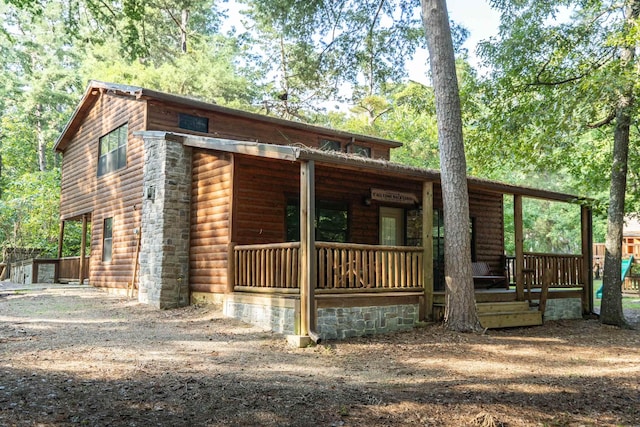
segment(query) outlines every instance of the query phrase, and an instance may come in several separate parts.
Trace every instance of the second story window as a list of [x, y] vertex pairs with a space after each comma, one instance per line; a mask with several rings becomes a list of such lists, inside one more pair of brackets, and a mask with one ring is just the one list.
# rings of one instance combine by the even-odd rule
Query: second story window
[[364, 157], [371, 158], [371, 148], [369, 147], [353, 144], [350, 148], [350, 152]]
[[341, 143], [338, 141], [322, 139], [320, 139], [319, 144], [319, 146], [320, 150], [327, 151], [341, 151]]
[[126, 123], [105, 135], [99, 139], [99, 148], [98, 175], [99, 177], [108, 173], [126, 167], [127, 140], [128, 136], [128, 127]]
[[179, 113], [179, 122], [178, 126], [183, 129], [204, 133], [208, 132], [208, 117], [201, 117], [183, 113]]

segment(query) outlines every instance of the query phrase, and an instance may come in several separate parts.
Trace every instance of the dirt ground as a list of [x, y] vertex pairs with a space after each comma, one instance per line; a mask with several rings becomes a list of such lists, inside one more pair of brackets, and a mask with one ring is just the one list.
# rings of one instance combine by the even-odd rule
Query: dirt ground
[[162, 312], [88, 287], [0, 292], [0, 426], [480, 426], [640, 426], [640, 331], [603, 326], [595, 320], [546, 322], [545, 326], [494, 331], [481, 335], [449, 333], [436, 324], [405, 333], [328, 343], [302, 349], [289, 348], [284, 337], [223, 317], [218, 306], [194, 306]]

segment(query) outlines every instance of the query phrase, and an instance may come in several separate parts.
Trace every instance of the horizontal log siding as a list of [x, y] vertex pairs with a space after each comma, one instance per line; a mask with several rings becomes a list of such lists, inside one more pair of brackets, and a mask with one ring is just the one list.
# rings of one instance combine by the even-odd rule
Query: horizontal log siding
[[[66, 219], [75, 217], [79, 214], [91, 212], [92, 230], [90, 239], [91, 253], [89, 280], [92, 285], [103, 287], [126, 287], [131, 280], [133, 269], [133, 260], [136, 248], [136, 237], [133, 232], [134, 228], [140, 227], [140, 212], [142, 193], [143, 142], [141, 138], [133, 136], [133, 132], [144, 129], [145, 103], [108, 94], [102, 94], [90, 111], [63, 153], [61, 188], [61, 218]], [[98, 149], [99, 138], [124, 123], [128, 123], [127, 167], [97, 178]], [[109, 217], [113, 217], [113, 241], [112, 262], [102, 263], [103, 220]]]
[[220, 154], [207, 152], [203, 150], [194, 150], [193, 155], [192, 182], [191, 233], [190, 264], [190, 286], [193, 291], [202, 292], [225, 292], [227, 280], [227, 258], [230, 228], [230, 210], [232, 169], [231, 158], [229, 154]]
[[[172, 105], [149, 99], [149, 115], [148, 130], [170, 131], [182, 133], [191, 133], [229, 139], [257, 141], [265, 143], [285, 145], [300, 144], [310, 147], [318, 147], [321, 139], [340, 141], [344, 152], [351, 140], [347, 138], [334, 136], [329, 133], [323, 134], [293, 127], [281, 126], [268, 122], [262, 122], [242, 117], [216, 112], [195, 109], [191, 107], [187, 110], [176, 105]], [[183, 129], [178, 127], [178, 116], [180, 112], [202, 117], [209, 117], [209, 134], [203, 134]], [[358, 145], [371, 148], [371, 153], [373, 158], [389, 159], [390, 147], [383, 145], [355, 140]]]
[[504, 268], [503, 262], [504, 248], [504, 232], [503, 195], [492, 193], [484, 193], [471, 191], [469, 194], [469, 206], [471, 218], [475, 218], [476, 252], [478, 262], [487, 262], [494, 273], [502, 272]]
[[299, 163], [254, 158], [245, 156], [236, 156], [234, 165], [235, 181], [235, 196], [234, 200], [235, 220], [232, 240], [239, 245], [275, 243], [284, 242], [286, 237], [285, 224], [285, 211], [287, 197], [296, 197], [299, 193]]
[[[281, 161], [253, 158], [245, 156], [236, 156], [235, 169], [236, 178], [235, 223], [233, 241], [241, 245], [275, 243], [282, 242], [286, 239], [285, 220], [286, 201], [288, 197], [297, 198], [299, 193], [299, 164]], [[316, 199], [347, 203], [350, 212], [349, 241], [354, 243], [369, 244], [378, 244], [378, 206], [375, 201], [369, 206], [365, 206], [363, 202], [365, 198], [370, 196], [370, 188], [375, 187], [414, 193], [421, 196], [421, 183], [408, 181], [382, 176], [328, 168], [322, 165], [316, 165]]]

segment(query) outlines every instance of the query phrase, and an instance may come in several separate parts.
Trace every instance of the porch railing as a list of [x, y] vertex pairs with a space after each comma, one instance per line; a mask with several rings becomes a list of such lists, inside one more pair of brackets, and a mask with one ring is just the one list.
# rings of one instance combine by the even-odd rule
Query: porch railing
[[374, 289], [423, 288], [422, 255], [423, 251], [421, 247], [387, 246], [317, 242], [316, 248], [318, 276], [317, 289], [354, 289], [359, 288]]
[[234, 247], [234, 264], [235, 270], [234, 274], [235, 286], [254, 288], [279, 288], [290, 289], [299, 287], [299, 264], [300, 242], [251, 245], [238, 245]]
[[[422, 248], [316, 242], [317, 278], [317, 290], [341, 290], [358, 289], [363, 290], [408, 289], [423, 287], [422, 268]], [[286, 243], [251, 245], [234, 245], [234, 274], [235, 288], [243, 288], [256, 291], [271, 289], [292, 290], [299, 288], [299, 268], [300, 242]]]
[[[543, 275], [546, 270], [551, 270], [549, 286], [555, 288], [584, 287], [586, 281], [583, 272], [583, 255], [552, 254], [532, 253], [524, 253], [524, 268], [523, 270], [525, 283], [533, 287], [541, 287], [543, 283]], [[507, 266], [506, 267], [511, 284], [515, 284], [516, 278], [515, 257], [506, 257]]]

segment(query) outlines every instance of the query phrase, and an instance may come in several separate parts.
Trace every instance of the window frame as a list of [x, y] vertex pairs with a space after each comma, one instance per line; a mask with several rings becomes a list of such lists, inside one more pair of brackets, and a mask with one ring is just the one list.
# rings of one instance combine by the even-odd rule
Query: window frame
[[102, 243], [102, 262], [109, 263], [113, 260], [113, 217], [103, 218]]
[[371, 147], [363, 145], [357, 144], [351, 144], [349, 150], [350, 153], [360, 156], [368, 158], [372, 158], [372, 151]]
[[[98, 153], [97, 176], [101, 177], [110, 173], [126, 168], [127, 164], [128, 128], [128, 122], [118, 126], [98, 139]], [[106, 153], [102, 151], [109, 149]]]
[[[326, 241], [342, 243], [346, 243], [350, 241], [350, 226], [351, 216], [350, 205], [348, 201], [340, 200], [333, 200], [317, 199], [315, 205], [315, 225], [314, 223], [315, 236], [317, 241]], [[289, 242], [300, 241], [300, 202], [299, 198], [289, 197], [286, 199], [285, 218], [285, 241]], [[321, 224], [321, 217], [329, 216], [321, 214], [323, 211], [346, 212], [345, 224], [343, 229], [332, 228], [326, 229], [317, 227]], [[323, 239], [322, 237], [328, 234], [342, 234], [341, 241]], [[291, 223], [288, 219], [291, 218]]]
[[198, 116], [186, 113], [178, 113], [178, 128], [205, 134], [209, 133], [209, 117], [203, 116]]
[[342, 144], [341, 142], [337, 140], [333, 140], [324, 138], [320, 138], [319, 140], [318, 147], [321, 151], [334, 152], [342, 152]]

